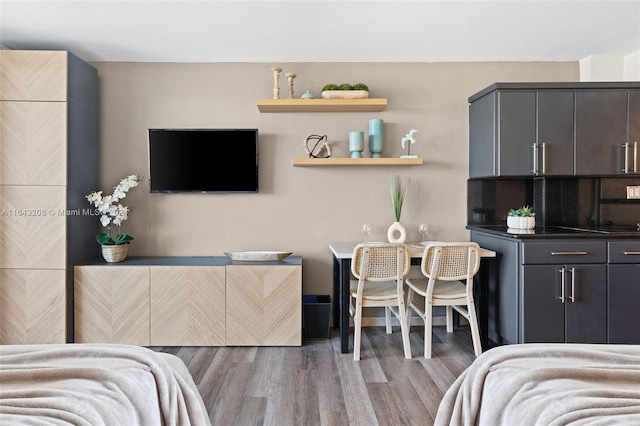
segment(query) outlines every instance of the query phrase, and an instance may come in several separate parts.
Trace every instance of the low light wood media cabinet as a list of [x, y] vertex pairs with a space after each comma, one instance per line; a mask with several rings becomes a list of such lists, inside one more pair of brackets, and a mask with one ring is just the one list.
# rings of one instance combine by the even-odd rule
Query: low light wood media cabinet
[[302, 342], [302, 257], [293, 255], [281, 261], [253, 262], [233, 261], [225, 256], [207, 257], [131, 257], [120, 263], [107, 263], [100, 258], [74, 267], [74, 321], [75, 343], [115, 343], [145, 346], [300, 346]]

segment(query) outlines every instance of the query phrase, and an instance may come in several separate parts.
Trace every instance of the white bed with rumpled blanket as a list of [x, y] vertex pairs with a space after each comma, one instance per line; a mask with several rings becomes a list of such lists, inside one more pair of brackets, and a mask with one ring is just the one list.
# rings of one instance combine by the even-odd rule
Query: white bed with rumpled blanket
[[178, 358], [170, 354], [162, 354], [143, 347], [111, 344], [69, 344], [65, 345], [0, 345], [0, 425], [57, 425], [68, 424], [94, 426], [105, 425], [147, 425], [188, 426], [211, 425], [200, 395], [184, 363]]
[[440, 404], [435, 421], [436, 426], [451, 425], [460, 426], [465, 425], [498, 426], [535, 425], [544, 426], [572, 424], [577, 425], [640, 425], [640, 345], [570, 344], [518, 344], [492, 348], [478, 357], [449, 388]]

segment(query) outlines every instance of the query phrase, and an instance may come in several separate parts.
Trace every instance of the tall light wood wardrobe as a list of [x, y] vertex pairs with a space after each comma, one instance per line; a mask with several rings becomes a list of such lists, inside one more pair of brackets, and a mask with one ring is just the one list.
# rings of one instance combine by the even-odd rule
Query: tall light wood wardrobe
[[98, 222], [96, 217], [89, 214], [90, 206], [83, 196], [87, 190], [99, 188], [99, 131], [97, 70], [67, 51], [0, 50], [0, 344], [66, 343], [73, 340], [73, 265], [99, 255], [95, 238]]

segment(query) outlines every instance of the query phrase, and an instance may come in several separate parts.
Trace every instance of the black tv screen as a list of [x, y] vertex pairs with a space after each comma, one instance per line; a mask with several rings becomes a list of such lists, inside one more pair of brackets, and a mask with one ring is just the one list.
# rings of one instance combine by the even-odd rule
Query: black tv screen
[[223, 193], [227, 192], [246, 193], [258, 193], [258, 129], [149, 129], [148, 139], [149, 147], [150, 192], [184, 192]]

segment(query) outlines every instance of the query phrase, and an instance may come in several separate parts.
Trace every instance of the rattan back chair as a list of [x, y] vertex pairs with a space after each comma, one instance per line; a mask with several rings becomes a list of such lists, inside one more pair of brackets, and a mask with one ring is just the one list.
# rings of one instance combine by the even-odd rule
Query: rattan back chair
[[354, 249], [351, 266], [351, 271], [355, 279], [350, 281], [350, 313], [354, 319], [354, 360], [360, 360], [360, 347], [363, 307], [385, 307], [386, 332], [392, 333], [391, 312], [397, 317], [400, 323], [405, 357], [411, 359], [411, 355], [404, 297], [404, 279], [410, 269], [410, 256], [408, 247], [404, 244], [388, 243], [365, 243], [357, 245]]
[[422, 278], [409, 278], [405, 280], [408, 288], [407, 293], [407, 318], [410, 318], [411, 311], [416, 312], [423, 320], [425, 325], [424, 346], [424, 358], [431, 358], [432, 352], [432, 313], [433, 306], [446, 306], [446, 322], [447, 332], [453, 332], [453, 308], [469, 321], [475, 355], [480, 355], [482, 351], [476, 312], [473, 296], [473, 279], [479, 270], [480, 262], [480, 247], [474, 242], [435, 242], [426, 246], [421, 262]]

